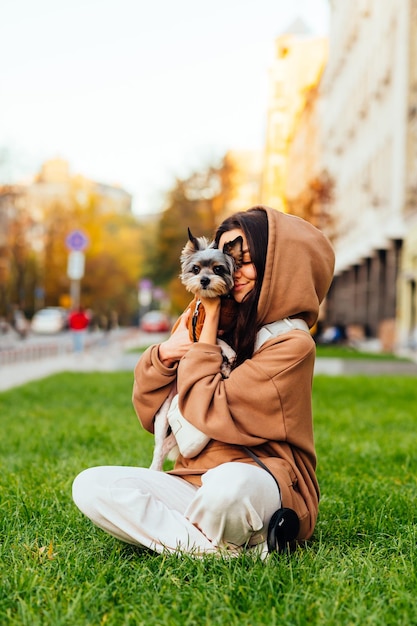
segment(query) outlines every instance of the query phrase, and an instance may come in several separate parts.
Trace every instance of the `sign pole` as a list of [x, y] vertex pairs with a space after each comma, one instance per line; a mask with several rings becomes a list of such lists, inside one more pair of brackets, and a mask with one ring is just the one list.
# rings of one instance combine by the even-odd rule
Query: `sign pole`
[[71, 309], [77, 309], [80, 307], [81, 295], [81, 280], [84, 275], [85, 259], [84, 250], [88, 244], [88, 236], [82, 231], [77, 230], [70, 232], [66, 239], [66, 245], [69, 250], [68, 261], [67, 274], [70, 279], [70, 289]]
[[74, 309], [78, 309], [80, 306], [81, 284], [81, 280], [71, 280], [70, 283], [70, 292], [71, 308]]

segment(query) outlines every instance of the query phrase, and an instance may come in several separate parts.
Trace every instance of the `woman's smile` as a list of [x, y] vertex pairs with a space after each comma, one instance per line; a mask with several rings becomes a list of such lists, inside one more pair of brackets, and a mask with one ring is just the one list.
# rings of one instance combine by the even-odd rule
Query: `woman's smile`
[[244, 299], [255, 287], [256, 275], [256, 271], [251, 259], [246, 238], [244, 232], [239, 229], [233, 229], [226, 232], [220, 237], [219, 244], [219, 248], [222, 249], [225, 243], [232, 241], [237, 237], [241, 236], [243, 240], [242, 244], [243, 260], [242, 265], [234, 272], [234, 286], [232, 290], [232, 295], [236, 302], [241, 303]]

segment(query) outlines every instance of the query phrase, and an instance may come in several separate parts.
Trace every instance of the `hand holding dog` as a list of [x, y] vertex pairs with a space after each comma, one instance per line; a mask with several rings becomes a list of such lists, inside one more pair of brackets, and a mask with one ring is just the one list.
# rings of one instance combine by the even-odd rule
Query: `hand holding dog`
[[161, 343], [159, 347], [159, 357], [164, 366], [170, 367], [174, 366], [184, 355], [189, 349], [192, 344], [189, 334], [188, 326], [188, 322], [190, 314], [190, 308], [181, 315], [178, 325], [167, 340]]
[[205, 317], [199, 340], [201, 342], [212, 344], [216, 344], [218, 332], [219, 319], [220, 315], [221, 301], [220, 297], [208, 298], [200, 297], [201, 302], [204, 307], [205, 313]]

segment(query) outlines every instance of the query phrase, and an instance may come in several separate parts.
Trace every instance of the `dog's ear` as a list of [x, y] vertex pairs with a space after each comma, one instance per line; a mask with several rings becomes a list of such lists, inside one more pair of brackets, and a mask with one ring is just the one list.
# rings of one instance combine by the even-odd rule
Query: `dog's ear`
[[242, 236], [239, 236], [232, 241], [224, 244], [223, 249], [223, 253], [230, 255], [234, 260], [236, 267], [238, 268], [242, 265], [243, 259], [243, 250], [242, 246], [243, 244], [243, 240]]
[[195, 251], [199, 250], [200, 246], [199, 245], [198, 239], [192, 235], [190, 228], [188, 226], [188, 233], [189, 241], [191, 242], [195, 249]]
[[188, 227], [188, 232], [189, 240], [187, 243], [188, 251], [192, 247], [194, 248], [194, 252], [205, 250], [210, 247], [214, 247], [214, 241], [210, 246], [208, 239], [204, 236], [198, 237], [194, 237], [191, 231]]

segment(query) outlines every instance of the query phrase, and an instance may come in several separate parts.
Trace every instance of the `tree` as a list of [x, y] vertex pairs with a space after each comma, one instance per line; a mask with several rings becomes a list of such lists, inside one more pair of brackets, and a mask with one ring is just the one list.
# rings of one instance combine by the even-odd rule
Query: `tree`
[[34, 291], [37, 280], [38, 266], [36, 255], [31, 245], [31, 239], [34, 223], [19, 187], [12, 185], [5, 185], [0, 187], [0, 282], [1, 286], [0, 293], [0, 315], [7, 317], [14, 306], [24, 310], [31, 310], [33, 306]]
[[69, 232], [79, 229], [85, 231], [89, 239], [89, 245], [86, 251], [86, 272], [81, 284], [83, 304], [102, 313], [115, 309], [128, 321], [137, 315], [138, 302], [137, 298], [138, 286], [144, 260], [145, 235], [137, 219], [129, 213], [124, 213], [126, 206], [123, 194], [114, 196], [106, 193], [97, 185], [80, 177], [74, 177], [56, 181], [45, 180], [40, 176], [30, 185], [0, 185], [0, 315], [7, 315], [14, 305], [25, 309], [29, 315], [38, 307], [68, 303], [70, 288], [70, 280], [67, 275], [68, 253], [66, 241]]
[[123, 214], [111, 209], [104, 210], [99, 198], [94, 191], [80, 195], [75, 184], [68, 195], [56, 198], [44, 207], [42, 223], [42, 246], [39, 254], [41, 269], [39, 282], [45, 293], [44, 305], [56, 305], [69, 300], [70, 280], [67, 275], [68, 251], [66, 241], [68, 234], [74, 230], [80, 230], [86, 233], [89, 242], [85, 252], [85, 274], [81, 281], [81, 301], [84, 306], [92, 309], [98, 316], [106, 315], [115, 310], [123, 322], [130, 323], [137, 313], [137, 287], [143, 260], [142, 232], [139, 224], [135, 217], [130, 214]]
[[328, 234], [330, 238], [333, 238], [333, 217], [330, 210], [335, 197], [335, 181], [325, 169], [324, 171], [308, 181], [302, 193], [295, 198], [286, 198], [286, 203], [289, 213], [302, 218], [311, 223]]
[[231, 165], [224, 158], [218, 166], [211, 166], [204, 170], [195, 172], [185, 179], [177, 179], [175, 186], [168, 194], [167, 207], [160, 218], [157, 230], [155, 245], [151, 258], [149, 277], [158, 285], [166, 289], [170, 295], [173, 311], [178, 312], [185, 307], [190, 298], [178, 278], [180, 270], [180, 253], [188, 238], [187, 229], [189, 228], [195, 236], [205, 236], [211, 238], [218, 223], [220, 216], [224, 211], [230, 196], [231, 182], [230, 183]]
[[144, 234], [138, 221], [133, 215], [122, 215], [109, 212], [104, 214], [96, 214], [91, 223], [85, 222], [83, 227], [90, 237], [90, 244], [86, 254], [86, 269], [82, 284], [82, 294], [85, 305], [92, 307], [99, 314], [108, 314], [112, 311], [117, 311], [120, 319], [129, 324], [136, 315], [138, 307], [138, 282], [144, 258]]

